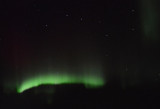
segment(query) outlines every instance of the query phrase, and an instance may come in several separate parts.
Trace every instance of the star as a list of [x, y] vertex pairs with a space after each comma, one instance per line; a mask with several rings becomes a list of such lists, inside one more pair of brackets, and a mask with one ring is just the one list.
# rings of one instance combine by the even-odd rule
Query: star
[[135, 12], [134, 8], [133, 10], [132, 8], [131, 12]]
[[110, 35], [106, 34], [105, 33], [105, 37], [108, 37]]
[[135, 28], [131, 28], [131, 31], [135, 31]]

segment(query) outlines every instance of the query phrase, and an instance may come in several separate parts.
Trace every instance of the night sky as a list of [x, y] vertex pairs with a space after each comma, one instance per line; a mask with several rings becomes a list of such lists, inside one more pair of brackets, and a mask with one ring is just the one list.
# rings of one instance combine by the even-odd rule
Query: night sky
[[[1, 68], [0, 73], [2, 93], [5, 93], [9, 99], [8, 93], [13, 93], [12, 98], [16, 96], [16, 88], [19, 87], [30, 78], [35, 77], [38, 75], [44, 75], [57, 74], [62, 79], [61, 75], [76, 76], [82, 78], [87, 75], [88, 78], [95, 77], [100, 78], [104, 83], [102, 90], [103, 94], [98, 94], [102, 91], [92, 92], [91, 95], [85, 93], [89, 98], [94, 93], [96, 97], [100, 98], [108, 90], [120, 89], [125, 90], [136, 89], [156, 90], [159, 88], [160, 78], [160, 71], [159, 67], [160, 63], [160, 45], [159, 30], [160, 22], [159, 20], [160, 16], [158, 11], [159, 9], [157, 0], [0, 0], [0, 44]], [[31, 99], [34, 95], [30, 94], [29, 97], [17, 98], [16, 100], [20, 101], [20, 99]], [[105, 100], [101, 100], [103, 101], [101, 106], [107, 107], [105, 104]], [[62, 92], [57, 92], [63, 100]], [[114, 93], [114, 97], [119, 99], [118, 91], [117, 97]], [[66, 96], [76, 96], [70, 93]], [[39, 88], [39, 91], [46, 88]], [[114, 100], [113, 99], [111, 104], [114, 104]], [[7, 103], [5, 99], [3, 103]], [[78, 82], [82, 81], [80, 78]], [[111, 105], [108, 106], [112, 109]], [[31, 91], [27, 93], [33, 93]], [[58, 98], [58, 95], [54, 95]], [[115, 101], [117, 103], [120, 101]]]

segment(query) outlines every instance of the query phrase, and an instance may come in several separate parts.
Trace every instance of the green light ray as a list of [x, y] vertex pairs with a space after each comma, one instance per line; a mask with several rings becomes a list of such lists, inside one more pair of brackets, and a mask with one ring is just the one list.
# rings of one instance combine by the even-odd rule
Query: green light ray
[[157, 0], [140, 0], [141, 12], [141, 17], [142, 29], [144, 37], [143, 38], [144, 41], [147, 42], [151, 43], [152, 42], [154, 43], [159, 40], [159, 25], [158, 27], [159, 23], [159, 10], [158, 10], [159, 8]]
[[66, 75], [62, 74], [64, 75], [57, 75], [49, 74], [47, 75], [42, 75], [30, 78], [23, 81], [21, 85], [19, 85], [18, 89], [17, 87], [17, 92], [20, 93], [24, 92], [24, 91], [32, 88], [35, 87], [42, 85], [54, 85], [69, 84], [82, 84], [86, 86], [84, 87], [91, 88], [97, 88], [102, 86], [106, 83], [104, 81], [101, 77], [95, 76], [80, 76]]

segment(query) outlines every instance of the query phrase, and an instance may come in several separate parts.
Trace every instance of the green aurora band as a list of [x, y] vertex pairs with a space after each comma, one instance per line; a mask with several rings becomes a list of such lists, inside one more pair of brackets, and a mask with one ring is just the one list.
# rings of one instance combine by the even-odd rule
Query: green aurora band
[[34, 87], [37, 87], [41, 85], [53, 85], [70, 84], [82, 84], [87, 88], [95, 88], [102, 87], [105, 83], [104, 79], [101, 78], [103, 77], [95, 76], [96, 75], [92, 76], [75, 76], [66, 74], [65, 76], [65, 74], [59, 75], [49, 74], [47, 75], [42, 75], [35, 77], [30, 78], [23, 81], [21, 85], [19, 85], [18, 89], [17, 87], [17, 92], [20, 93], [24, 92], [25, 91]]

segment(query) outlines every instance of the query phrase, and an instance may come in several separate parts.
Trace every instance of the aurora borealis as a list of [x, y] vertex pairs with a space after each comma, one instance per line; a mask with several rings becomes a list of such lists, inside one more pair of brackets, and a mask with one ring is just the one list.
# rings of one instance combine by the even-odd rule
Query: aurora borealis
[[43, 75], [36, 77], [27, 79], [26, 81], [25, 79], [23, 83], [22, 81], [22, 84], [17, 88], [17, 92], [19, 93], [23, 93], [22, 92], [31, 88], [36, 87], [40, 85], [46, 85], [44, 84], [49, 85], [49, 84], [53, 85], [68, 84], [83, 84], [87, 87], [94, 87], [92, 88], [96, 87], [94, 88], [98, 87], [102, 87], [104, 84], [105, 83], [103, 79], [96, 76], [87, 76], [89, 77], [85, 76], [87, 77], [76, 76], [72, 76], [68, 74], [66, 75], [56, 75], [50, 74], [52, 75]]
[[159, 13], [160, 0], [1, 0], [0, 3], [0, 85], [0, 109], [16, 108], [20, 107], [22, 109], [69, 109], [115, 109], [119, 108], [126, 109], [139, 109], [146, 108], [155, 109], [159, 107], [160, 87], [160, 11]]

